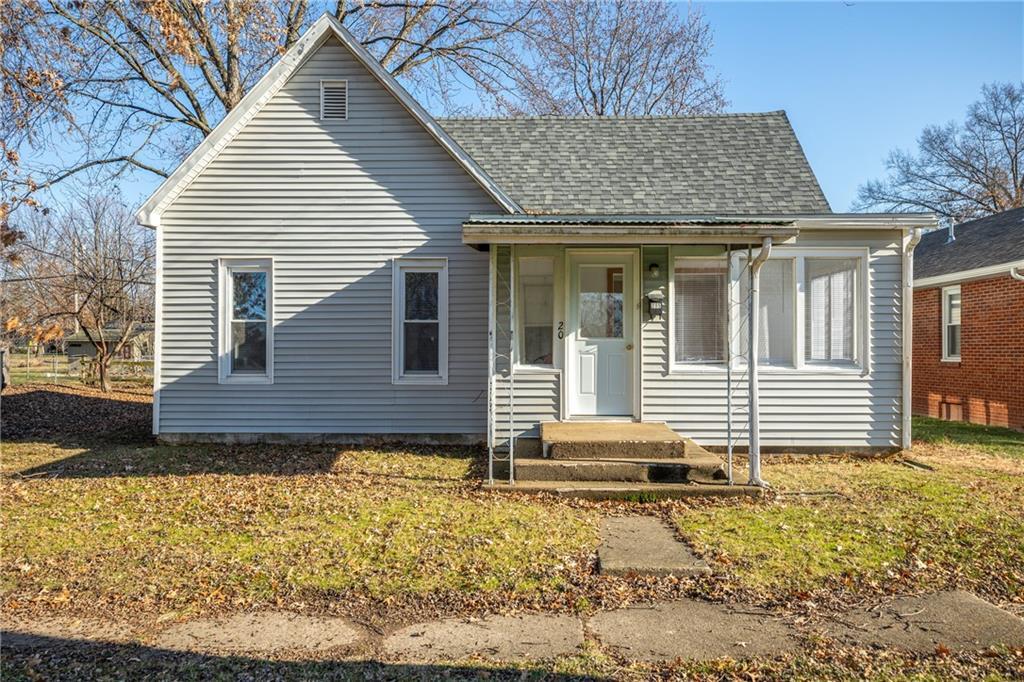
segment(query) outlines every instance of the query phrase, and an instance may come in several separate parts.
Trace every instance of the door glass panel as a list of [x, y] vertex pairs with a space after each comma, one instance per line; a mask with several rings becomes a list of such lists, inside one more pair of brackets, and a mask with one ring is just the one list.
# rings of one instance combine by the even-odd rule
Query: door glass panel
[[578, 303], [580, 327], [580, 336], [584, 338], [623, 338], [623, 304], [624, 269], [620, 266], [582, 265], [579, 269], [579, 296]]

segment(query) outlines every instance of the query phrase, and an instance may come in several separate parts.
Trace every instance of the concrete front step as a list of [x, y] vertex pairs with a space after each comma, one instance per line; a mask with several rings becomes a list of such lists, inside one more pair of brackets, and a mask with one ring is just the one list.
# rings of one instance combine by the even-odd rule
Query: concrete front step
[[614, 459], [547, 459], [525, 458], [515, 460], [516, 480], [521, 481], [609, 481], [655, 483], [713, 482], [725, 480], [727, 475], [722, 461], [713, 455], [688, 458], [656, 459], [649, 460], [624, 458]]
[[663, 499], [677, 499], [697, 497], [761, 497], [765, 490], [756, 486], [700, 483], [656, 483], [589, 481], [520, 481], [513, 485], [503, 482], [484, 485], [484, 489], [494, 492], [534, 494], [545, 493], [562, 497], [595, 500], [619, 500], [645, 502]]
[[708, 454], [705, 450], [691, 440], [681, 437], [662, 422], [546, 422], [541, 424], [541, 437], [546, 458], [559, 459], [678, 459], [697, 454]]

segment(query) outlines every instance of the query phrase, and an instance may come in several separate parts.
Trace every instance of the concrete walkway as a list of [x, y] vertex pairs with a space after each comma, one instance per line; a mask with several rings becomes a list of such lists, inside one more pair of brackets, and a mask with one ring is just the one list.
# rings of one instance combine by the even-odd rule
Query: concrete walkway
[[626, 517], [608, 517], [602, 520], [601, 535], [602, 540], [598, 550], [599, 568], [601, 573], [610, 575], [693, 576], [710, 574], [711, 570], [706, 562], [696, 557], [688, 547], [677, 540], [672, 530], [660, 518], [647, 516], [630, 516]]
[[[995, 645], [1024, 646], [1024, 620], [970, 594], [956, 591], [895, 600], [867, 609], [852, 610], [823, 625], [800, 628], [758, 608], [685, 600], [600, 612], [584, 618], [560, 613], [429, 621], [375, 637], [344, 619], [312, 617], [282, 612], [266, 612], [190, 622], [171, 627], [139, 643], [160, 648], [215, 654], [273, 654], [281, 651], [297, 657], [331, 655], [343, 660], [358, 648], [360, 657], [369, 655], [399, 662], [451, 662], [469, 658], [511, 662], [547, 660], [580, 652], [586, 631], [606, 650], [625, 660], [663, 662], [678, 659], [748, 658], [798, 652], [809, 635], [823, 634], [841, 643], [933, 654], [940, 645], [952, 651], [984, 649]], [[128, 635], [130, 628], [90, 621], [68, 619], [63, 625], [51, 619], [13, 622], [4, 619], [3, 647], [32, 649], [106, 641], [140, 640]]]

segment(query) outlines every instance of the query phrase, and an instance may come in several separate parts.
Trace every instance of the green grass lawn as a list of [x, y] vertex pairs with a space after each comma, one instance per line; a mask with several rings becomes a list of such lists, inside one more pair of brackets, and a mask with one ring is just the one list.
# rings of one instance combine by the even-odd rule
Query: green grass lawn
[[674, 517], [681, 533], [703, 552], [732, 568], [740, 586], [759, 593], [779, 595], [831, 590], [943, 588], [954, 584], [998, 600], [1024, 601], [1024, 464], [1016, 455], [1024, 445], [1023, 434], [968, 425], [922, 420], [916, 432], [923, 438], [915, 443], [911, 458], [930, 469], [908, 467], [896, 457], [872, 460], [851, 458], [768, 459], [763, 474], [779, 494], [763, 505], [712, 505], [702, 510], [679, 510]]
[[596, 545], [595, 515], [568, 507], [484, 494], [475, 490], [469, 453], [425, 451], [417, 452], [254, 446], [242, 448], [148, 446], [116, 446], [86, 449], [27, 443], [5, 445], [2, 496], [4, 530], [0, 556], [0, 588], [7, 600], [130, 604], [135, 608], [201, 610], [207, 605], [313, 601], [351, 594], [390, 601], [406, 596], [495, 593], [523, 596], [560, 588], [567, 570]]

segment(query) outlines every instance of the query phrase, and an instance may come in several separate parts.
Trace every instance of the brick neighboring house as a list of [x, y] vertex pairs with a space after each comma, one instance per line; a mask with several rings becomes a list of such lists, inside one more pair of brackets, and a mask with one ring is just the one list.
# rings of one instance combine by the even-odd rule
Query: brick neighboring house
[[916, 414], [1024, 430], [1024, 207], [964, 223], [950, 231], [939, 230], [925, 234], [914, 253], [913, 349], [913, 410]]

